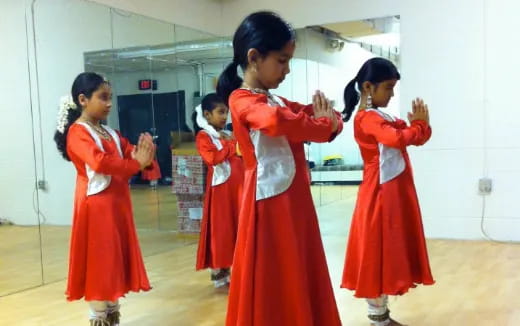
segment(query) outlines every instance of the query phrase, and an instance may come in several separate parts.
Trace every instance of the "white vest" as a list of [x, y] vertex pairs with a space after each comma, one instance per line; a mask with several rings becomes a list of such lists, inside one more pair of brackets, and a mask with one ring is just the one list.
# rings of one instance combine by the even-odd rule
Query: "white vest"
[[[213, 166], [212, 186], [220, 185], [226, 182], [229, 178], [231, 174], [231, 166], [228, 160], [226, 160], [221, 163]], [[219, 151], [223, 149], [223, 146], [219, 138], [213, 135], [205, 130], [200, 130], [208, 134], [213, 143]], [[229, 134], [229, 132], [223, 131]]]
[[[88, 179], [87, 196], [93, 195], [99, 193], [107, 188], [110, 184], [111, 180], [111, 176], [95, 172], [88, 164], [85, 164], [86, 172]], [[86, 123], [78, 122], [78, 123], [85, 127], [90, 134], [101, 151], [104, 151], [104, 149], [100, 138], [98, 134], [94, 131], [92, 127]], [[101, 126], [109, 133], [116, 144], [117, 149], [122, 159], [123, 155], [121, 147], [120, 139], [117, 133], [111, 128], [105, 125]]]
[[[379, 158], [380, 172], [380, 184], [383, 184], [395, 178], [401, 174], [406, 168], [406, 164], [404, 158], [400, 149], [393, 148], [379, 143], [378, 145], [380, 154]], [[367, 111], [373, 111], [377, 113], [386, 120], [392, 122], [396, 121], [393, 117], [379, 110], [373, 109], [367, 109]]]
[[[294, 179], [296, 169], [293, 154], [286, 136], [271, 137], [264, 134], [258, 130], [250, 130], [250, 137], [255, 149], [255, 153], [257, 161], [256, 201], [273, 197], [286, 191], [290, 186]], [[274, 95], [268, 94], [268, 104], [275, 107], [286, 106], [281, 99]]]

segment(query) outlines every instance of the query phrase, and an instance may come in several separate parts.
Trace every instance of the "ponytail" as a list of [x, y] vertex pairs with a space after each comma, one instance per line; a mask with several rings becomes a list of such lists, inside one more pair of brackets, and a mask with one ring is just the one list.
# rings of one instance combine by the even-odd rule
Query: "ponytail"
[[202, 129], [197, 122], [197, 118], [198, 114], [196, 110], [194, 110], [191, 117], [194, 131], [194, 134], [197, 135]]
[[81, 109], [74, 109], [70, 108], [67, 112], [66, 120], [62, 130], [56, 130], [54, 137], [54, 141], [56, 142], [57, 148], [58, 150], [65, 160], [70, 161], [70, 159], [68, 156], [66, 148], [67, 148], [67, 137], [68, 131], [70, 127], [81, 115]]
[[356, 85], [357, 79], [355, 78], [349, 82], [345, 88], [344, 93], [344, 99], [345, 107], [342, 113], [343, 119], [346, 123], [350, 119], [356, 106], [359, 102], [360, 98], [360, 95], [356, 89]]
[[58, 116], [58, 121], [57, 130], [54, 135], [54, 140], [56, 143], [58, 150], [65, 160], [70, 161], [70, 159], [67, 153], [67, 137], [70, 126], [81, 116], [82, 109], [78, 97], [82, 94], [90, 99], [93, 93], [97, 90], [104, 84], [108, 84], [108, 81], [98, 74], [90, 72], [85, 72], [78, 75], [75, 79], [73, 83], [70, 96], [66, 96], [61, 99], [60, 110]]
[[238, 75], [237, 69], [239, 65], [235, 60], [228, 65], [220, 76], [217, 85], [216, 89], [217, 93], [223, 100], [226, 105], [230, 105], [228, 103], [229, 97], [233, 91], [241, 87], [243, 81]]
[[[345, 108], [342, 114], [345, 122], [350, 119], [357, 104], [359, 103], [361, 94], [361, 87], [366, 81], [376, 86], [383, 81], [395, 79], [399, 81], [401, 77], [395, 65], [387, 59], [375, 57], [366, 61], [362, 66], [354, 79], [347, 84], [344, 91], [344, 98]], [[358, 88], [355, 87], [357, 83]]]
[[294, 29], [277, 14], [269, 11], [259, 11], [251, 14], [244, 19], [235, 32], [233, 38], [233, 61], [225, 69], [219, 78], [217, 86], [217, 93], [229, 107], [229, 98], [232, 92], [241, 87], [243, 80], [238, 76], [237, 69], [240, 66], [245, 73], [249, 65], [248, 58], [248, 50], [255, 49], [263, 56], [267, 55], [272, 51], [278, 51], [282, 49], [290, 42], [295, 40], [296, 35]]

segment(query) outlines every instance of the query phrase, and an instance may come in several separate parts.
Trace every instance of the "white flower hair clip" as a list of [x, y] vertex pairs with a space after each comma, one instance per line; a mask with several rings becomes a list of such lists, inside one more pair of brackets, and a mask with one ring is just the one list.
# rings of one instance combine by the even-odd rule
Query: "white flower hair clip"
[[196, 117], [196, 121], [199, 126], [200, 127], [206, 131], [211, 135], [217, 138], [220, 138], [220, 134], [215, 130], [213, 126], [210, 125], [205, 117], [204, 118], [202, 107], [203, 106], [199, 105], [194, 109], [197, 113]]
[[355, 81], [354, 85], [355, 91], [359, 94], [361, 94], [362, 93], [359, 88], [358, 85], [357, 81]]
[[77, 109], [77, 106], [70, 95], [67, 95], [60, 98], [60, 102], [58, 115], [57, 120], [57, 131], [58, 131], [63, 134], [65, 130], [65, 127], [68, 121], [67, 117], [68, 115], [68, 111], [72, 109], [74, 110]]

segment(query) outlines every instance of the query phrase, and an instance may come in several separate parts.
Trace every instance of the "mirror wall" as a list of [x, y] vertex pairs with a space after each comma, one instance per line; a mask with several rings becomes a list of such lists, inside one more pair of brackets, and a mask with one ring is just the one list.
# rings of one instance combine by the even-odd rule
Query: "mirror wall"
[[[31, 37], [30, 49], [35, 55], [30, 61], [33, 95], [31, 101], [34, 114], [32, 127], [36, 160], [25, 168], [35, 170], [35, 186], [32, 205], [34, 213], [23, 220], [0, 219], [0, 236], [4, 239], [0, 256], [0, 296], [65, 278], [67, 273], [69, 241], [75, 180], [75, 171], [71, 163], [60, 157], [53, 141], [58, 103], [61, 96], [68, 94], [74, 77], [81, 71], [97, 71], [109, 80], [113, 89], [113, 106], [107, 123], [135, 143], [140, 132], [150, 132], [154, 137], [157, 147], [157, 162], [160, 172], [159, 179], [150, 180], [140, 174], [134, 176], [130, 182], [135, 221], [144, 257], [197, 243], [203, 192], [203, 167], [195, 149], [191, 118], [194, 108], [205, 94], [215, 91], [217, 77], [232, 57], [231, 36], [222, 37], [111, 8], [91, 2], [79, 0], [40, 0], [33, 3], [33, 19], [28, 21], [28, 33]], [[342, 111], [344, 86], [352, 79], [363, 62], [372, 56], [384, 56], [399, 64], [399, 17], [384, 18], [309, 27], [297, 30], [297, 51], [291, 63], [291, 72], [281, 86], [274, 93], [300, 103], [310, 103], [315, 90], [320, 89], [333, 100], [337, 109]], [[353, 138], [352, 123], [347, 123], [343, 132], [334, 142], [325, 144], [309, 144], [307, 154], [312, 167], [312, 190], [316, 206], [322, 206], [355, 195], [361, 178], [362, 160]], [[389, 111], [397, 115], [399, 89]], [[23, 278], [16, 277], [21, 269], [25, 272]]]
[[[388, 58], [399, 67], [399, 35], [400, 17], [384, 17], [351, 22], [344, 22], [309, 27], [297, 30], [297, 46], [295, 56], [291, 63], [291, 72], [283, 83], [275, 93], [302, 103], [311, 103], [312, 95], [316, 89], [323, 91], [333, 102], [337, 111], [343, 111], [343, 90], [347, 83], [355, 77], [362, 64], [370, 58], [377, 56]], [[357, 185], [361, 182], [363, 165], [361, 156], [353, 134], [353, 123], [350, 121], [344, 125], [344, 130], [333, 142], [324, 144], [310, 143], [307, 147], [307, 155], [311, 168], [313, 197], [317, 206], [323, 206], [342, 199], [346, 199], [357, 195]], [[394, 115], [399, 117], [399, 85], [395, 90], [395, 96], [386, 110]]]

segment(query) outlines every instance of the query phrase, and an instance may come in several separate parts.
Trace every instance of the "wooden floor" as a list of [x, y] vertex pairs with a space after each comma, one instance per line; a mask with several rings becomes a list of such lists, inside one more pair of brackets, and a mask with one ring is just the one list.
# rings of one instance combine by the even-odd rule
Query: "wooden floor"
[[[390, 299], [390, 308], [395, 318], [408, 325], [437, 326], [461, 325], [466, 326], [520, 325], [520, 306], [518, 296], [520, 288], [520, 246], [511, 244], [499, 244], [488, 242], [429, 240], [428, 244], [432, 268], [437, 284], [427, 287], [419, 287], [404, 296]], [[122, 325], [135, 326], [161, 325], [184, 326], [202, 326], [223, 325], [227, 296], [214, 290], [209, 281], [209, 272], [194, 272], [196, 239], [150, 235], [148, 239], [145, 233], [140, 233], [147, 269], [154, 289], [148, 293], [131, 294], [123, 301], [122, 314]], [[365, 304], [362, 300], [354, 299], [351, 293], [338, 287], [342, 271], [346, 240], [356, 192], [356, 187], [322, 188], [314, 187], [313, 193], [319, 208], [320, 225], [332, 279], [343, 325], [367, 325]], [[80, 302], [66, 303], [64, 297], [65, 280], [58, 277], [58, 271], [65, 268], [64, 259], [56, 258], [67, 251], [56, 246], [55, 252], [59, 254], [46, 259], [54, 265], [45, 270], [56, 270], [56, 282], [0, 298], [0, 325], [88, 325], [86, 303]], [[7, 249], [16, 250], [24, 243], [20, 234], [31, 231], [27, 228], [12, 227], [7, 233], [0, 228], [0, 259], [0, 289], [14, 282], [38, 276], [38, 266], [29, 267], [30, 258], [38, 258], [39, 250], [25, 257], [28, 263], [15, 274], [5, 275], [4, 270], [9, 263], [5, 258]], [[66, 234], [60, 230], [48, 229], [47, 234]], [[149, 252], [143, 248], [155, 248], [160, 248]], [[61, 235], [56, 238], [68, 239], [66, 235]]]
[[[11, 225], [1, 225], [0, 230], [0, 280], [0, 296], [47, 283], [63, 280], [67, 272], [70, 226], [64, 226], [42, 225], [38, 227], [30, 227]], [[177, 232], [177, 219], [176, 196], [171, 193], [170, 187], [164, 186], [154, 190], [147, 186], [132, 186], [132, 199], [134, 210], [135, 223], [137, 228], [142, 251], [144, 256], [149, 256], [173, 250], [181, 246], [197, 243], [198, 236], [193, 234], [183, 234]], [[18, 277], [20, 269], [24, 271], [24, 277]]]

